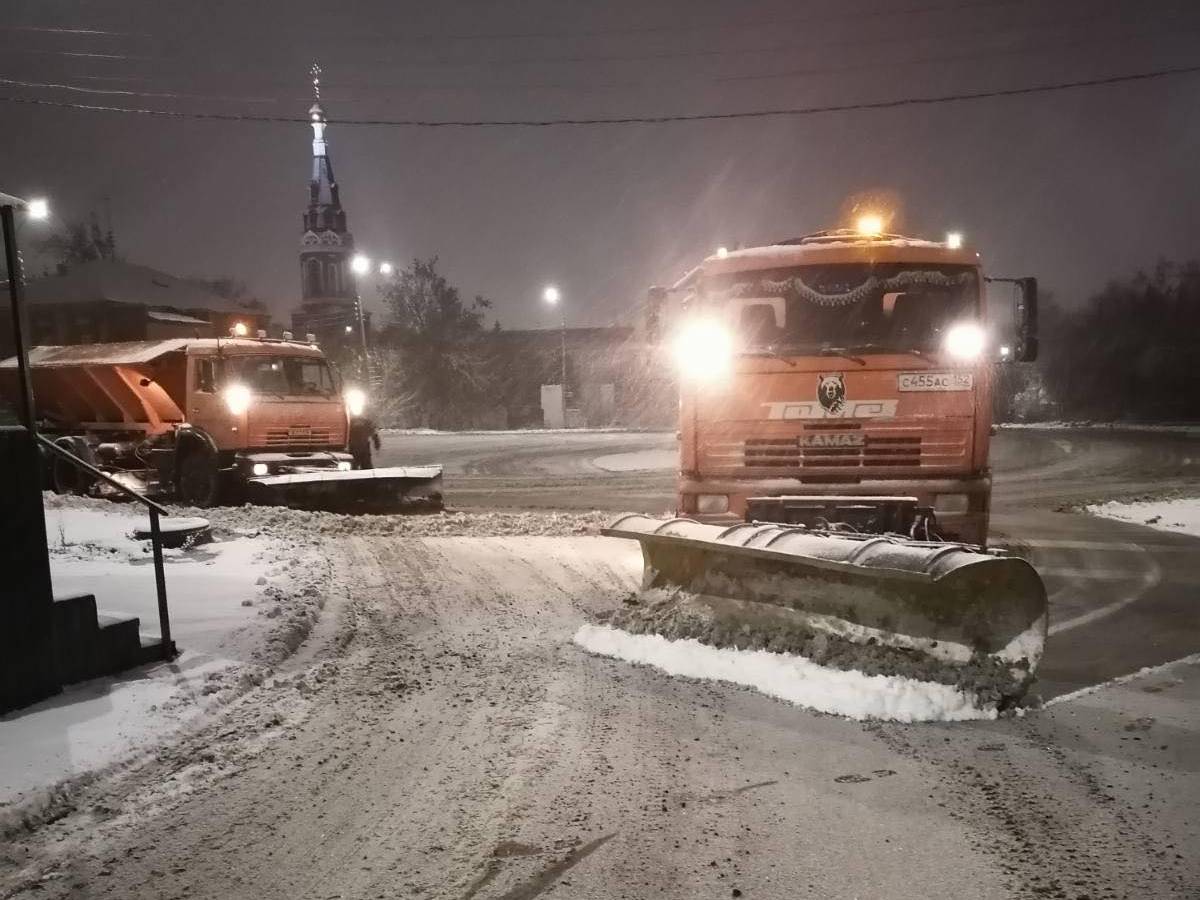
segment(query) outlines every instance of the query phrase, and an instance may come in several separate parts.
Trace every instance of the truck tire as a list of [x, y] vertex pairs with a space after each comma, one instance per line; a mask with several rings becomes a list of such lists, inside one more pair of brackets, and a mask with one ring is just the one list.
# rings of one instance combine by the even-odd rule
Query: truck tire
[[[51, 486], [55, 493], [62, 495], [71, 494], [83, 496], [88, 494], [95, 481], [93, 476], [62, 457], [51, 453], [48, 460]], [[88, 463], [95, 465], [96, 461], [90, 447], [82, 437], [74, 436], [65, 436], [55, 440], [56, 445]]]
[[206, 447], [195, 446], [185, 452], [180, 465], [177, 492], [179, 500], [185, 504], [201, 508], [207, 508], [217, 504], [219, 497], [219, 472], [215, 455]]

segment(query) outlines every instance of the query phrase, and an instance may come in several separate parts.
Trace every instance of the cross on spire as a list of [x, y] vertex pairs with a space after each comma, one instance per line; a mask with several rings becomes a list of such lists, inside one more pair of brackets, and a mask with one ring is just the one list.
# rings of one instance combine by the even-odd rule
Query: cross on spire
[[312, 82], [314, 99], [319, 102], [320, 98], [320, 78], [322, 70], [319, 64], [314, 62], [310, 69], [310, 74], [312, 78]]

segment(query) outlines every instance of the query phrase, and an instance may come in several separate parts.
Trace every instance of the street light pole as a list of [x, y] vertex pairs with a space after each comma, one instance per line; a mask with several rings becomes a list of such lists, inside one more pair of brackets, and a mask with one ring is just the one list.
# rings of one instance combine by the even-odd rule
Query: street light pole
[[567, 405], [567, 367], [566, 344], [566, 328], [565, 305], [561, 304], [561, 293], [557, 287], [551, 285], [546, 287], [543, 293], [544, 300], [552, 306], [558, 306], [561, 314], [560, 334], [561, 352], [561, 388], [564, 422]]
[[31, 435], [36, 433], [33, 396], [26, 343], [27, 323], [24, 307], [23, 274], [16, 239], [16, 229], [14, 213], [14, 201], [19, 202], [22, 207], [28, 209], [28, 205], [9, 195], [0, 195], [0, 221], [2, 225], [5, 258], [7, 270], [8, 291], [11, 309], [13, 338], [17, 360], [21, 421]]

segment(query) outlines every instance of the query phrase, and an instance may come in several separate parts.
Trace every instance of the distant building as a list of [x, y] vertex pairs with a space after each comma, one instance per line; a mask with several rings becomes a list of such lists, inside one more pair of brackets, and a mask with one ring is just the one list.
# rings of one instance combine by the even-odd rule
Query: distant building
[[[618, 326], [558, 329], [504, 330], [489, 333], [486, 338], [490, 351], [500, 357], [499, 371], [504, 374], [497, 399], [507, 415], [502, 427], [585, 426], [661, 427], [675, 421], [677, 402], [672, 370], [663, 367], [660, 353], [648, 346], [634, 328]], [[566, 353], [566, 406], [547, 411], [545, 403], [556, 406], [561, 403], [558, 386], [562, 379], [564, 342]]]
[[348, 335], [358, 341], [360, 327], [369, 330], [369, 317], [361, 324], [359, 320], [357, 283], [350, 265], [354, 250], [354, 238], [349, 230], [325, 137], [327, 119], [320, 101], [319, 69], [314, 67], [314, 102], [308, 112], [313, 133], [311, 175], [307, 208], [303, 215], [299, 252], [302, 303], [292, 314], [293, 331], [299, 334], [314, 333], [323, 344], [345, 344]]
[[[116, 260], [97, 260], [73, 265], [62, 274], [37, 278], [26, 282], [25, 293], [30, 331], [28, 345], [55, 345], [156, 339], [160, 338], [225, 335], [236, 322], [244, 323], [251, 333], [267, 326], [270, 317], [265, 311], [219, 295], [197, 281], [179, 278], [153, 268]], [[12, 353], [11, 324], [6, 317], [0, 324], [0, 353], [6, 356]]]

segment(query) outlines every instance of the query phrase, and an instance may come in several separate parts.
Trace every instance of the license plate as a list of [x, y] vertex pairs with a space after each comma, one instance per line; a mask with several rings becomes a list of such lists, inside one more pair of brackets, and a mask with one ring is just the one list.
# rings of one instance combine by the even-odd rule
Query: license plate
[[973, 372], [920, 372], [918, 373], [899, 373], [898, 378], [898, 390], [904, 392], [935, 391], [967, 391], [973, 389]]

